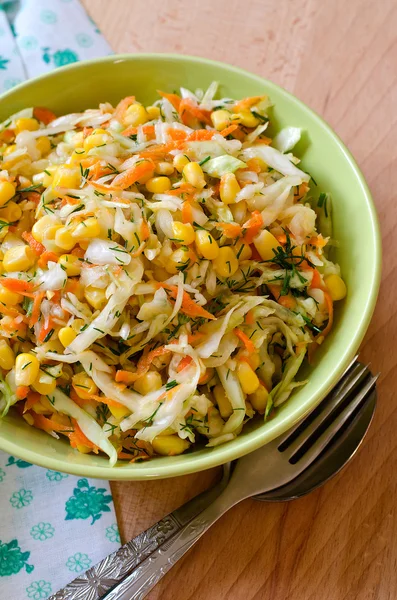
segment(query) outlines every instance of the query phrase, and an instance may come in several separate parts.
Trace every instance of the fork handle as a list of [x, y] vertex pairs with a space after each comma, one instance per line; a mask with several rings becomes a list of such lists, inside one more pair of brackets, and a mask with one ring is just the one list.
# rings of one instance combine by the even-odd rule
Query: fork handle
[[156, 551], [151, 554], [124, 579], [105, 595], [102, 600], [142, 600], [158, 582], [195, 543], [227, 510], [240, 501], [240, 497], [236, 499], [225, 490], [213, 503], [185, 526], [169, 540], [163, 543]]

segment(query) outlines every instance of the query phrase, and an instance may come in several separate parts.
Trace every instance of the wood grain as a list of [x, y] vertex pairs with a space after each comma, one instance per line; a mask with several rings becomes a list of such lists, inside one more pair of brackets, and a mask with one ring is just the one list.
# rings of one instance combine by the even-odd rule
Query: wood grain
[[[394, 391], [397, 387], [396, 351], [397, 329], [397, 262], [395, 235], [397, 220], [397, 116], [397, 5], [395, 0], [358, 0], [323, 2], [316, 0], [251, 0], [245, 3], [235, 0], [84, 0], [85, 5], [116, 52], [173, 52], [205, 56], [234, 64], [269, 78], [292, 92], [325, 118], [350, 148], [364, 173], [377, 205], [383, 235], [384, 261], [383, 280], [377, 309], [362, 347], [361, 358], [382, 373], [379, 384], [379, 404], [373, 425], [363, 447], [351, 465], [321, 489], [302, 499], [286, 504], [266, 504], [247, 500], [223, 517], [147, 597], [151, 600], [361, 600], [395, 600], [397, 596], [397, 514], [396, 501], [397, 415]], [[122, 537], [127, 540], [209, 485], [216, 475], [213, 471], [168, 481], [112, 484]]]

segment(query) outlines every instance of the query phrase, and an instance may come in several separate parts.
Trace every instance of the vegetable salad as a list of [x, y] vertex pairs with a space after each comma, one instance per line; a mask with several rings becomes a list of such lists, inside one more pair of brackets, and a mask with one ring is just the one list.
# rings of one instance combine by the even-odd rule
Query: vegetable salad
[[106, 102], [93, 109], [58, 117], [45, 107], [26, 108], [0, 124], [0, 368], [0, 413], [5, 416], [12, 404], [26, 422], [56, 438], [67, 438], [73, 448], [83, 453], [104, 452], [113, 466], [118, 459], [141, 460], [157, 455], [177, 455], [199, 442], [214, 446], [233, 440], [257, 413], [267, 420], [301, 382], [294, 379], [306, 355], [320, 345], [333, 326], [333, 304], [347, 293], [337, 265], [330, 261], [326, 250], [332, 243], [330, 196], [315, 193], [316, 184], [290, 151], [300, 138], [300, 129], [291, 126], [269, 138], [269, 99], [266, 95], [241, 99], [216, 99], [216, 82], [205, 91], [181, 89], [179, 94], [159, 92], [159, 99], [150, 106], [141, 105], [134, 96], [123, 98], [115, 107]]

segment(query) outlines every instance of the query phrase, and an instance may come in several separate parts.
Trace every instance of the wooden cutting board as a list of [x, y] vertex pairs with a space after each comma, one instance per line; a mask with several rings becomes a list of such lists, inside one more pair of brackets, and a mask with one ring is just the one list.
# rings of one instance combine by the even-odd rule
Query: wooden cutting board
[[[396, 500], [397, 416], [395, 394], [397, 387], [397, 252], [397, 36], [397, 3], [393, 0], [335, 0], [331, 1], [307, 0], [165, 0], [83, 0], [86, 7], [116, 52], [173, 52], [203, 56], [227, 62], [257, 73], [288, 89], [326, 119], [352, 151], [365, 175], [376, 202], [383, 232], [384, 256], [383, 283], [376, 312], [362, 347], [361, 360], [371, 363], [373, 371], [380, 371], [378, 410], [365, 443], [355, 459], [345, 470], [319, 490], [304, 498], [287, 504], [267, 504], [247, 500], [223, 517], [174, 568], [147, 597], [152, 600], [395, 600], [397, 596], [397, 517]], [[212, 471], [176, 479], [156, 482], [114, 483], [113, 490], [122, 538], [126, 541], [211, 484], [217, 472]]]

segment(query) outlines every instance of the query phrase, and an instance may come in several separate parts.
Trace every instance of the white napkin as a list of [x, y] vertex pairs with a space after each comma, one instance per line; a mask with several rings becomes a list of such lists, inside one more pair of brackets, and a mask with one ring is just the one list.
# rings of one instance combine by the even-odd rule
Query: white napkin
[[[119, 547], [120, 541], [109, 483], [104, 481], [88, 480], [40, 468], [0, 452], [0, 600], [44, 600], [94, 564]], [[111, 53], [111, 49], [77, 0], [27, 0], [0, 3], [0, 92], [10, 89], [22, 81], [66, 64]]]

